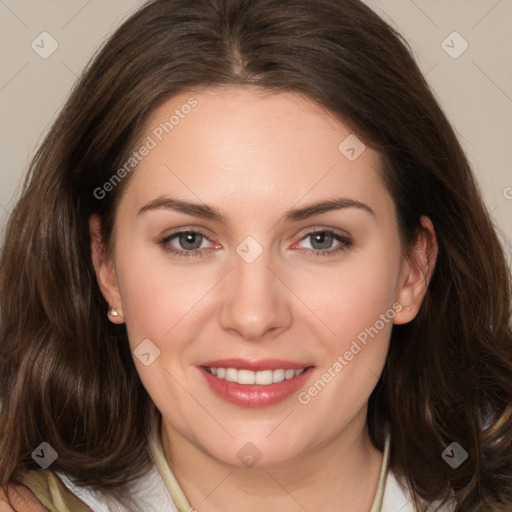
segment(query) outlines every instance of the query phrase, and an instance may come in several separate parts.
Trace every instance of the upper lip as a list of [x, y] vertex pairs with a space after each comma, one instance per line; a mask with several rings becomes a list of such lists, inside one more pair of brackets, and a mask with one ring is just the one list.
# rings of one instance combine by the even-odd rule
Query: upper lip
[[300, 363], [286, 360], [276, 359], [263, 359], [251, 361], [247, 359], [233, 358], [229, 358], [227, 359], [213, 360], [205, 362], [199, 365], [200, 366], [212, 368], [226, 368], [243, 369], [257, 371], [280, 369], [301, 369], [313, 365], [306, 363]]

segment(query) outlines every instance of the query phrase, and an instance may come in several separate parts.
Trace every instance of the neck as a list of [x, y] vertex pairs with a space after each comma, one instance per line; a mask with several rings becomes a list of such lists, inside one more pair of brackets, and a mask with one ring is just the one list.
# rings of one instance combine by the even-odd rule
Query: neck
[[165, 456], [169, 466], [180, 484], [192, 507], [201, 512], [232, 512], [242, 510], [249, 512], [264, 510], [277, 510], [285, 512], [315, 511], [334, 512], [345, 510], [369, 511], [377, 489], [383, 454], [372, 445], [365, 427], [366, 415], [366, 411], [334, 438], [323, 445], [300, 455], [284, 465], [246, 468], [227, 464], [210, 456], [183, 437], [163, 420], [161, 437]]

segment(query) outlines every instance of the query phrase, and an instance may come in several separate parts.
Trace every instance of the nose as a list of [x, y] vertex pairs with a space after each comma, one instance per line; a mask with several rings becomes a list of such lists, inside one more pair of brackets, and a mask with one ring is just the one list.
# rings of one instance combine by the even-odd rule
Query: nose
[[222, 305], [220, 312], [220, 323], [223, 328], [233, 334], [247, 341], [260, 341], [275, 337], [290, 327], [292, 320], [291, 297], [292, 293], [285, 284], [286, 280], [280, 267], [272, 262], [270, 251], [265, 251], [254, 261], [249, 263], [235, 252], [233, 256], [233, 268], [229, 273], [224, 284]]

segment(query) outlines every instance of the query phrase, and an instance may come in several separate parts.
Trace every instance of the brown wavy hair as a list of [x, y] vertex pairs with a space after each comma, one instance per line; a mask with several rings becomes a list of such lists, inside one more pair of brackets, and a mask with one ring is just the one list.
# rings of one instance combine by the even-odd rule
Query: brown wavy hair
[[[436, 266], [419, 314], [409, 324], [393, 327], [387, 363], [368, 404], [368, 427], [374, 445], [382, 451], [385, 425], [389, 425], [392, 438], [391, 469], [406, 477], [417, 509], [452, 492], [460, 512], [504, 512], [512, 510], [512, 383], [511, 278], [503, 251], [461, 146], [401, 36], [361, 2], [354, 0], [155, 0], [146, 4], [122, 24], [90, 63], [34, 158], [6, 230], [0, 270], [0, 358], [2, 408], [0, 416], [0, 486], [19, 485], [22, 472], [38, 468], [30, 454], [44, 439], [60, 454], [50, 469], [63, 471], [80, 483], [120, 498], [151, 463], [145, 446], [154, 407], [136, 372], [124, 326], [113, 326], [106, 317], [108, 306], [99, 289], [91, 261], [88, 219], [95, 212], [101, 217], [104, 239], [111, 242], [116, 208], [129, 176], [100, 201], [94, 194], [122, 165], [136, 146], [150, 114], [157, 106], [179, 92], [227, 84], [259, 86], [272, 92], [290, 91], [302, 94], [328, 109], [381, 156], [388, 188], [396, 204], [401, 239], [406, 248], [414, 242], [422, 214], [431, 217], [440, 246]], [[468, 452], [468, 460], [453, 470], [440, 455], [454, 440]]]

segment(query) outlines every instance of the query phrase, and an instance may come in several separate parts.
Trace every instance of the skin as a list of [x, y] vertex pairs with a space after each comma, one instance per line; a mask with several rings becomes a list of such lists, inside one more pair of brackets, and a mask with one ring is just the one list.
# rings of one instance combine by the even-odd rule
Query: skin
[[9, 489], [9, 494], [8, 496], [0, 489], [0, 512], [16, 512], [14, 510], [28, 512], [48, 512], [47, 508], [43, 506], [41, 502], [37, 499], [29, 489], [23, 486], [11, 486]]
[[[365, 427], [367, 402], [385, 363], [392, 325], [411, 321], [417, 314], [435, 263], [437, 248], [433, 224], [424, 216], [417, 242], [406, 254], [401, 247], [394, 203], [381, 178], [379, 153], [367, 147], [355, 161], [349, 161], [337, 148], [351, 130], [313, 102], [293, 93], [270, 94], [250, 87], [226, 88], [184, 92], [154, 110], [141, 141], [193, 96], [199, 103], [138, 165], [125, 188], [117, 210], [112, 254], [105, 251], [97, 216], [90, 218], [93, 259], [99, 283], [106, 300], [120, 311], [115, 323], [126, 323], [132, 350], [147, 338], [159, 348], [161, 354], [149, 367], [134, 359], [142, 382], [163, 416], [162, 441], [167, 460], [193, 507], [203, 512], [245, 510], [320, 511], [369, 510], [377, 485], [383, 455], [371, 444]], [[371, 326], [395, 303], [406, 306], [305, 406], [294, 395], [279, 403], [265, 408], [245, 408], [227, 402], [210, 390], [197, 366], [209, 360], [231, 357], [252, 359], [275, 358], [304, 362], [316, 366], [302, 390], [306, 390], [346, 352], [357, 335]], [[141, 207], [162, 196], [211, 205], [224, 213], [227, 224], [161, 208], [138, 214]], [[325, 212], [300, 221], [286, 222], [281, 219], [287, 210], [342, 196], [366, 204], [374, 213], [351, 207]], [[207, 237], [194, 239], [204, 257], [181, 257], [165, 252], [159, 242], [179, 228], [198, 230]], [[319, 256], [314, 251], [338, 249], [343, 244], [334, 238], [331, 244], [307, 236], [314, 229], [330, 230], [351, 240], [343, 251]], [[264, 251], [253, 263], [247, 263], [235, 250], [248, 235], [254, 238]], [[253, 468], [245, 467], [236, 454], [248, 441], [255, 445], [263, 457]], [[166, 245], [184, 251], [191, 248], [176, 237]]]

